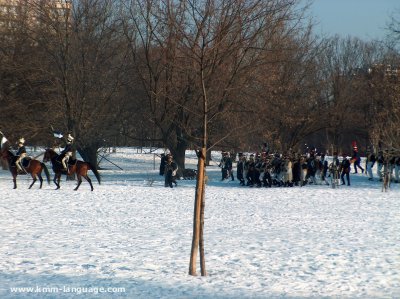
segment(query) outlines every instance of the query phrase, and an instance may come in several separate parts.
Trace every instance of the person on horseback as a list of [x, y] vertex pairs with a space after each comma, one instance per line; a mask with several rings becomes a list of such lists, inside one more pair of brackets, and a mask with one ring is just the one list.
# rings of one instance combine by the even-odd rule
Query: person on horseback
[[16, 153], [17, 158], [15, 162], [16, 166], [17, 167], [19, 171], [23, 171], [22, 167], [22, 163], [21, 163], [23, 159], [27, 156], [26, 149], [24, 144], [25, 142], [25, 140], [22, 136], [18, 141], [18, 149]]
[[61, 161], [65, 171], [66, 169], [67, 171], [67, 166], [69, 158], [72, 157], [73, 153], [73, 145], [74, 137], [70, 134], [68, 134], [66, 139], [66, 143], [65, 148], [61, 151], [60, 156], [62, 156], [62, 160]]

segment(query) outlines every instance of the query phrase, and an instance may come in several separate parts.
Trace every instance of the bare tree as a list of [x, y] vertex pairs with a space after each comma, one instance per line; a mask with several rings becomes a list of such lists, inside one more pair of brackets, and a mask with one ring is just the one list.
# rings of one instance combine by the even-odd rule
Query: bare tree
[[51, 112], [48, 123], [61, 130], [71, 132], [76, 138], [78, 151], [85, 160], [97, 166], [97, 149], [121, 128], [117, 120], [124, 107], [124, 103], [120, 101], [121, 86], [125, 84], [124, 78], [126, 57], [125, 44], [121, 38], [121, 29], [116, 13], [119, 9], [112, 0], [86, 0], [81, 1], [66, 2], [62, 9], [54, 7], [55, 2], [31, 1], [30, 8], [37, 17], [37, 24], [32, 27], [29, 36], [42, 55], [39, 58], [40, 65], [36, 65], [37, 69], [42, 71], [50, 81], [48, 86], [52, 104]]
[[379, 51], [377, 45], [352, 38], [341, 39], [336, 36], [325, 41], [324, 49], [318, 58], [319, 74], [318, 78], [322, 84], [319, 89], [322, 102], [325, 103], [321, 115], [325, 115], [326, 133], [326, 140], [325, 149], [342, 150], [346, 152], [350, 149], [351, 140], [356, 140], [367, 144], [368, 134], [368, 130], [372, 118], [370, 114], [371, 106], [371, 97], [367, 90], [368, 79], [367, 78], [367, 73], [369, 66], [379, 59]]
[[46, 90], [46, 80], [35, 67], [35, 57], [37, 53], [37, 49], [31, 42], [28, 36], [29, 29], [31, 25], [31, 18], [24, 4], [17, 2], [12, 3], [15, 9], [10, 9], [7, 14], [3, 10], [0, 19], [1, 23], [0, 32], [0, 101], [1, 111], [0, 126], [9, 139], [15, 141], [18, 137], [25, 136], [29, 144], [37, 144], [40, 138], [43, 126], [43, 118], [42, 111], [46, 111], [48, 106], [45, 100]]

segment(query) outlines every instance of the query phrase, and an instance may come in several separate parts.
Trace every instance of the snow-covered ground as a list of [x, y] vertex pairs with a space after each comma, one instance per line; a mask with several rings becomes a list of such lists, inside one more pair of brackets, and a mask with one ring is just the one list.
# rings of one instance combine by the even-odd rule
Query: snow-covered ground
[[[195, 186], [195, 181], [178, 181], [178, 188], [165, 188], [162, 179], [158, 174], [159, 157], [150, 154], [145, 154], [131, 148], [120, 148], [105, 158], [120, 166], [122, 170], [103, 159], [102, 184], [98, 185], [93, 175], [95, 189], [92, 193], [85, 180], [78, 191], [73, 191], [76, 182], [63, 180], [61, 190], [54, 190], [54, 185], [46, 185], [40, 190], [37, 185], [28, 191], [30, 180], [22, 176], [18, 177], [18, 189], [13, 190], [10, 174], [0, 169], [0, 298], [222, 298], [400, 298], [400, 184], [393, 184], [390, 192], [382, 192], [378, 181], [371, 182], [361, 174], [351, 176], [352, 186], [342, 186], [336, 190], [324, 185], [287, 188], [259, 188], [239, 187], [237, 181], [221, 182], [219, 169], [214, 162], [207, 170], [209, 179], [206, 191], [205, 234], [206, 264], [208, 273], [206, 277], [188, 275], [191, 242]], [[195, 168], [196, 161], [189, 151], [186, 164]]]

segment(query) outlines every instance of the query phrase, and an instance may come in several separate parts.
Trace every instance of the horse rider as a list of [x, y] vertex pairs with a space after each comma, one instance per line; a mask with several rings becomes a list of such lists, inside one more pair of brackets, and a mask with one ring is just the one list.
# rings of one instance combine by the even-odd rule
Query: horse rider
[[70, 134], [68, 134], [66, 140], [66, 144], [65, 148], [61, 151], [60, 156], [63, 156], [62, 160], [61, 160], [64, 170], [67, 170], [67, 164], [70, 157], [72, 157], [73, 153], [73, 145], [74, 137]]
[[22, 136], [18, 141], [18, 149], [16, 153], [17, 158], [15, 162], [16, 165], [18, 170], [21, 171], [23, 171], [21, 161], [27, 156], [26, 149], [24, 144], [25, 142], [25, 140]]

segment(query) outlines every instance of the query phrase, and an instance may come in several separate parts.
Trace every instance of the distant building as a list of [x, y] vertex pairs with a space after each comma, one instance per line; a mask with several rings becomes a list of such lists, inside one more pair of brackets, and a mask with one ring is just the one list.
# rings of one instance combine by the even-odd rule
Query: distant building
[[398, 66], [393, 65], [389, 64], [385, 65], [386, 64], [375, 64], [368, 68], [367, 73], [372, 76], [372, 75], [377, 74], [382, 75], [386, 77], [397, 77], [399, 72], [399, 70]]
[[72, 5], [71, 0], [0, 0], [0, 31], [11, 30], [17, 28], [22, 24], [26, 24], [31, 26], [40, 24], [44, 20], [48, 21], [51, 20], [55, 21], [59, 20], [60, 21], [65, 20], [65, 15], [70, 12]]

